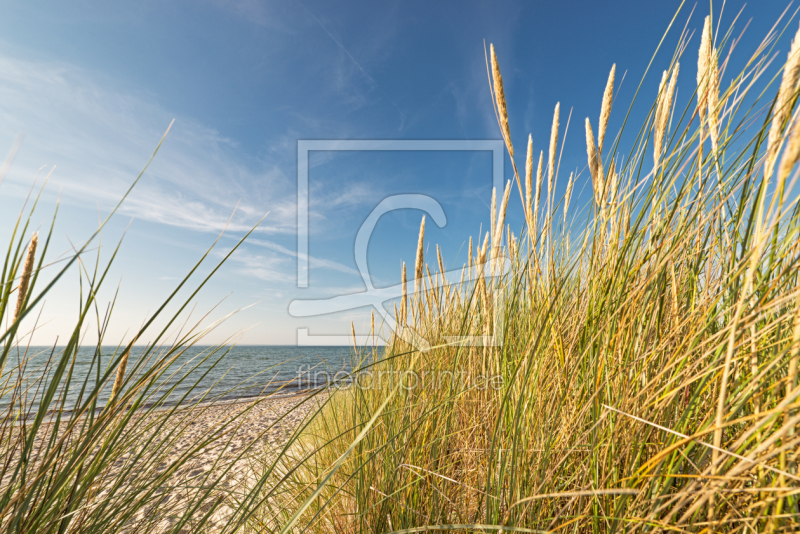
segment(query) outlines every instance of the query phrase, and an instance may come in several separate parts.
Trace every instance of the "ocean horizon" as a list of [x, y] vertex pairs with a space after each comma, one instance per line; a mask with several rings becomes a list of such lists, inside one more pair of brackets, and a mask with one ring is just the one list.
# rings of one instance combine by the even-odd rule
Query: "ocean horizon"
[[[150, 386], [147, 404], [173, 406], [178, 403], [191, 404], [200, 401], [228, 401], [265, 395], [287, 395], [324, 386], [333, 380], [346, 380], [353, 367], [353, 347], [337, 346], [246, 345], [217, 346], [213, 345], [197, 345], [184, 349]], [[0, 411], [7, 409], [13, 386], [19, 389], [29, 398], [26, 407], [31, 414], [38, 410], [41, 398], [55, 371], [59, 353], [66, 347], [31, 346], [11, 348], [0, 383]], [[62, 395], [62, 384], [48, 411], [56, 409], [63, 401], [63, 411], [72, 411], [85, 391], [90, 391], [98, 381], [104, 382], [97, 401], [98, 408], [107, 404], [117, 370], [109, 368], [124, 347], [103, 348], [98, 357], [96, 347], [81, 347], [71, 364], [73, 371], [66, 395]], [[134, 375], [134, 381], [168, 352], [167, 346], [145, 352], [146, 345], [133, 345], [127, 366], [126, 376]], [[19, 379], [19, 367], [25, 361], [23, 377]], [[86, 403], [85, 394], [80, 404]]]

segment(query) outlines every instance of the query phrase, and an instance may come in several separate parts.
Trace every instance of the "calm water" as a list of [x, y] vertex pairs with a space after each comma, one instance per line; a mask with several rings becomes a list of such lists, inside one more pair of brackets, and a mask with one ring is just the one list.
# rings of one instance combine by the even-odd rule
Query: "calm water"
[[[346, 347], [246, 346], [234, 346], [212, 354], [210, 347], [192, 347], [177, 359], [159, 381], [163, 391], [175, 387], [167, 396], [169, 404], [175, 404], [188, 393], [190, 399], [208, 392], [215, 398], [230, 400], [280, 390], [277, 394], [289, 394], [301, 389], [318, 387], [333, 379], [342, 379], [351, 369], [353, 349]], [[97, 370], [97, 359], [93, 367], [95, 347], [81, 348], [74, 363], [73, 379], [68, 389], [65, 408], [72, 409], [88, 375], [88, 387], [94, 387]], [[34, 347], [29, 350], [30, 357], [23, 382], [29, 391], [29, 405], [38, 406], [38, 402], [31, 402], [36, 386], [44, 383], [33, 379], [42, 375], [53, 348]], [[138, 360], [142, 361], [142, 347], [133, 347], [127, 368], [130, 375]], [[98, 406], [104, 405], [110, 394], [114, 378], [113, 372], [100, 394]], [[113, 348], [103, 352], [100, 361], [101, 374], [107, 369], [113, 357]], [[17, 353], [12, 353], [6, 363], [5, 374], [15, 367], [18, 359]], [[7, 407], [9, 395], [0, 396], [0, 408]], [[46, 372], [48, 377], [52, 376], [52, 369]], [[12, 376], [18, 376], [15, 369]]]

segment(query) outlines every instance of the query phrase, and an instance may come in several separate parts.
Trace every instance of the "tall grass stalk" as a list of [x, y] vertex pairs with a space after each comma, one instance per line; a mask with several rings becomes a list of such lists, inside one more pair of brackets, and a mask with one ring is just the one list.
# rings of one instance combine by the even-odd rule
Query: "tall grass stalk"
[[[114, 249], [108, 262], [88, 257], [107, 221], [65, 261], [51, 263], [48, 254], [56, 222], [55, 215], [48, 231], [29, 235], [39, 196], [22, 209], [11, 235], [0, 274], [0, 431], [0, 531], [17, 534], [29, 533], [206, 532], [215, 516], [218, 530], [233, 532], [245, 524], [259, 503], [232, 491], [233, 468], [247, 458], [258, 439], [235, 454], [211, 458], [213, 468], [194, 473], [206, 447], [230, 444], [234, 432], [263, 399], [244, 406], [180, 448], [195, 422], [212, 410], [223, 395], [199, 388], [198, 384], [227, 354], [226, 344], [198, 351], [193, 349], [215, 325], [177, 323], [202, 287], [241, 243], [236, 244], [208, 274], [195, 283], [191, 278], [207, 259], [210, 248], [125, 344], [115, 345], [105, 341], [116, 298], [107, 306], [97, 299], [119, 248]], [[43, 351], [29, 346], [39, 318], [26, 322], [47, 295], [60, 290], [60, 279], [78, 268], [82, 286], [73, 328], [65, 333], [61, 345]], [[87, 371], [77, 371], [76, 361], [91, 348], [91, 363]], [[97, 343], [90, 348], [82, 345], [89, 328], [96, 329]], [[254, 482], [254, 496], [267, 480]], [[178, 310], [169, 314], [164, 311], [169, 304]], [[103, 401], [108, 388], [113, 390], [108, 402]], [[134, 343], [140, 339], [148, 342], [134, 349]], [[43, 272], [49, 281], [39, 283]], [[280, 420], [263, 431], [268, 433]]]
[[[554, 194], [558, 112], [556, 107], [547, 162], [547, 202], [541, 226], [538, 213], [543, 157], [532, 192], [532, 146], [526, 151], [523, 240], [503, 239], [504, 216], [493, 221], [470, 271], [496, 272], [496, 260], [508, 259], [514, 268], [490, 281], [468, 279], [455, 291], [443, 284], [429, 285], [414, 326], [432, 347], [423, 354], [397, 336], [381, 360], [370, 361], [367, 348], [358, 348], [357, 361], [363, 364], [351, 387], [336, 392], [278, 470], [285, 493], [258, 512], [277, 525], [316, 532], [419, 532], [441, 530], [492, 532], [796, 531], [800, 526], [798, 361], [800, 350], [800, 210], [797, 201], [799, 118], [797, 81], [779, 85], [768, 57], [780, 27], [768, 34], [739, 74], [726, 73], [719, 63], [719, 51], [732, 45], [731, 31], [714, 36], [708, 18], [700, 39], [698, 82], [683, 83], [692, 95], [684, 109], [677, 109], [678, 64], [689, 40], [684, 31], [642, 127], [628, 134], [630, 110], [612, 144], [605, 125], [612, 120], [613, 67], [603, 96], [598, 141], [586, 119], [587, 166], [569, 180], [562, 208]], [[569, 206], [573, 180], [591, 180], [594, 198], [588, 210]], [[491, 72], [498, 106], [504, 112], [507, 93], [497, 96], [500, 77], [496, 51], [491, 46]], [[500, 112], [497, 119], [513, 159], [508, 119]], [[494, 332], [503, 340], [501, 346], [480, 346], [469, 340], [488, 339]], [[792, 51], [783, 79], [796, 73]], [[772, 167], [782, 154], [778, 181], [772, 180]]]

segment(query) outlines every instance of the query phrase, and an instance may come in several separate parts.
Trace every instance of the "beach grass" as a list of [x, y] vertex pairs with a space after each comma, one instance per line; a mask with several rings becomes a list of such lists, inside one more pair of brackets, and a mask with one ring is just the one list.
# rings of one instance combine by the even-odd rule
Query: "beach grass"
[[[115, 307], [124, 303], [97, 301], [118, 247], [107, 261], [101, 262], [99, 236], [108, 219], [72, 255], [53, 261], [48, 253], [56, 223], [55, 213], [50, 228], [40, 235], [30, 231], [31, 222], [44, 187], [25, 201], [9, 242], [0, 279], [0, 316], [4, 319], [0, 337], [0, 509], [0, 531], [11, 533], [211, 532], [234, 531], [245, 523], [251, 510], [238, 490], [251, 449], [292, 416], [298, 406], [292, 406], [273, 417], [267, 404], [280, 389], [237, 405], [220, 402], [232, 393], [198, 387], [205, 376], [224, 360], [234, 340], [212, 347], [197, 347], [218, 322], [209, 325], [205, 317], [190, 322], [186, 311], [197, 294], [239, 244], [234, 245], [204, 278], [193, 279], [198, 268], [208, 262], [210, 248], [141, 326], [119, 345], [105, 343], [106, 331]], [[47, 318], [34, 317], [46, 296], [60, 289], [65, 274], [78, 269], [81, 279], [79, 310], [71, 332], [65, 332], [65, 340], [47, 350], [30, 346], [37, 323]], [[239, 430], [250, 416], [263, 418], [257, 435], [241, 440]], [[93, 355], [88, 371], [76, 371], [76, 362], [89, 348]], [[87, 346], [83, 343], [89, 329], [96, 335], [96, 345]], [[165, 315], [168, 304], [178, 311]]]
[[[800, 526], [798, 360], [800, 356], [800, 212], [797, 202], [800, 120], [797, 102], [800, 34], [796, 36], [786, 62], [769, 61], [777, 35], [797, 27], [782, 19], [756, 50], [731, 52], [746, 60], [741, 73], [727, 69], [734, 29], [713, 29], [709, 18], [699, 40], [684, 32], [660, 80], [654, 99], [642, 125], [633, 126], [615, 101], [613, 67], [606, 87], [585, 88], [597, 92], [601, 120], [585, 122], [587, 161], [570, 177], [566, 195], [556, 197], [560, 120], [557, 105], [544, 173], [541, 162], [534, 182], [532, 146], [529, 142], [524, 175], [508, 183], [491, 229], [470, 242], [469, 262], [446, 277], [439, 258], [422, 258], [422, 231], [415, 270], [415, 291], [401, 302], [401, 324], [385, 354], [375, 362], [371, 347], [358, 348], [353, 382], [335, 391], [278, 471], [284, 493], [260, 509], [260, 530], [321, 532], [795, 532]], [[513, 117], [508, 118], [499, 60], [493, 45], [486, 60], [500, 131], [512, 155]], [[512, 187], [518, 187], [526, 221], [517, 238], [503, 219]], [[594, 201], [587, 207], [569, 205], [574, 179], [591, 180]], [[688, 83], [677, 77], [680, 60], [699, 62], [698, 80]], [[614, 114], [626, 120], [616, 136], [605, 131]], [[687, 105], [676, 107], [677, 87], [693, 95]]]
[[[504, 90], [498, 51], [489, 46], [487, 68], [501, 134], [512, 157], [514, 179], [493, 194], [491, 229], [470, 242], [467, 264], [450, 270], [441, 254], [425, 258], [424, 218], [421, 222], [412, 293], [404, 280], [399, 327], [386, 351], [355, 346], [350, 379], [310, 395], [263, 431], [278, 427], [296, 409], [311, 406], [311, 415], [295, 422], [288, 439], [266, 450], [251, 445], [214, 457], [208, 469], [195, 469], [209, 447], [224, 449], [261, 398], [193, 434], [189, 429], [221, 400], [191, 388], [180, 403], [167, 402], [178, 384], [197, 384], [199, 364], [224, 358], [227, 346], [212, 347], [178, 370], [172, 365], [209, 331], [200, 323], [177, 329], [182, 313], [209, 278], [191, 278], [208, 253], [126, 343], [110, 347], [102, 343], [110, 315], [96, 298], [111, 263], [87, 260], [102, 227], [64, 262], [50, 264], [47, 253], [56, 223], [38, 236], [29, 229], [37, 198], [24, 208], [7, 248], [0, 284], [0, 396], [8, 403], [0, 415], [0, 531], [16, 533], [113, 532], [642, 532], [795, 532], [800, 525], [798, 364], [800, 360], [800, 210], [798, 203], [800, 35], [796, 37], [785, 64], [770, 60], [775, 39], [795, 22], [780, 21], [737, 73], [728, 72], [727, 52], [734, 43], [733, 28], [722, 31], [707, 20], [698, 44], [682, 33], [643, 123], [633, 128], [615, 100], [615, 67], [597, 91], [599, 121], [584, 120], [587, 162], [569, 175], [563, 195], [558, 195], [560, 149], [568, 136], [556, 103], [547, 149], [542, 148], [534, 180], [534, 146], [529, 140], [522, 177], [513, 158], [514, 121], [506, 109], [515, 96]], [[78, 267], [83, 277], [80, 310], [66, 344], [44, 354], [32, 353], [20, 327], [69, 270]], [[87, 326], [97, 328], [95, 359], [88, 375], [75, 374], [74, 365]], [[505, 220], [516, 186], [526, 222], [515, 230]], [[697, 48], [698, 78], [688, 85], [678, 77], [680, 60], [694, 62]], [[592, 182], [591, 203], [582, 206], [571, 198], [577, 180]], [[693, 97], [680, 109], [675, 101], [678, 87]], [[78, 398], [68, 409], [67, 392], [80, 383]], [[607, 124], [623, 117], [623, 128], [611, 136]], [[132, 346], [147, 339], [147, 345], [132, 359]], [[162, 318], [168, 304], [177, 302], [178, 312]], [[236, 477], [242, 461], [249, 469], [243, 480]]]

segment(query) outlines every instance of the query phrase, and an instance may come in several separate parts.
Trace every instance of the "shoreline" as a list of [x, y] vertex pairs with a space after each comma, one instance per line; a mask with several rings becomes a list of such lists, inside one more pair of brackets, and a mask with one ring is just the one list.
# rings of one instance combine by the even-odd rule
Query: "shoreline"
[[[171, 476], [154, 504], [139, 511], [132, 519], [134, 524], [147, 521], [155, 506], [167, 511], [162, 520], [154, 526], [157, 532], [168, 531], [192, 499], [196, 491], [212, 486], [216, 495], [223, 497], [223, 502], [210, 518], [206, 528], [211, 532], [221, 530], [235, 509], [235, 500], [231, 496], [247, 487], [261, 476], [261, 471], [288, 442], [293, 433], [328, 400], [329, 392], [320, 389], [312, 390], [307, 389], [279, 395], [272, 394], [223, 400], [219, 399], [180, 405], [173, 414], [165, 415], [166, 411], [175, 409], [175, 405], [147, 412], [136, 410], [141, 417], [134, 417], [129, 424], [131, 431], [141, 424], [148, 425], [151, 419], [168, 418], [169, 422], [163, 431], [175, 436], [159, 458], [159, 466], [154, 474], [168, 468], [172, 462], [180, 461], [187, 454], [192, 454]], [[133, 450], [119, 456], [101, 476], [112, 485], [121, 472], [130, 466], [137, 453]], [[53, 421], [43, 421], [33, 449], [36, 455], [52, 430]], [[201, 449], [189, 452], [209, 436], [213, 436]], [[102, 499], [106, 497], [105, 489], [96, 496]]]
[[[181, 402], [168, 401], [153, 409], [157, 403], [147, 403], [137, 408], [136, 413], [145, 413], [156, 414], [171, 410], [181, 411], [191, 409], [233, 405], [261, 401], [274, 402], [301, 397], [309, 397], [324, 394], [325, 387], [318, 388], [288, 389], [284, 393], [279, 393], [280, 389], [264, 394], [260, 394], [225, 397], [197, 400], [197, 397]], [[68, 421], [74, 410], [67, 410], [59, 411], [55, 409], [47, 411], [42, 421], [42, 425], [52, 424], [55, 417], [60, 413], [62, 417], [62, 423]], [[35, 417], [35, 412], [30, 415], [25, 415], [19, 419], [26, 421], [33, 421]], [[94, 414], [98, 415], [105, 410], [105, 406], [96, 408]], [[88, 411], [78, 417], [83, 418], [87, 416]], [[9, 407], [0, 408], [0, 413]]]

